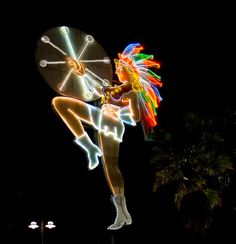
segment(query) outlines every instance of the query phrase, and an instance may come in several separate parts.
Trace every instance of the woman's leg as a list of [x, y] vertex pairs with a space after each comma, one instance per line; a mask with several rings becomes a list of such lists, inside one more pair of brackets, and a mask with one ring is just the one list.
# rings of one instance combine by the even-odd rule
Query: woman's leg
[[112, 197], [112, 201], [116, 209], [116, 218], [113, 224], [108, 227], [108, 229], [113, 229], [113, 230], [121, 228], [125, 224], [131, 224], [132, 222], [131, 217], [127, 210], [125, 198], [124, 193], [124, 182], [123, 177], [118, 165], [119, 151], [119, 142], [113, 139], [113, 137], [104, 135], [104, 133], [99, 133], [99, 144], [101, 149], [103, 153], [103, 166], [106, 179], [113, 196]]
[[92, 125], [92, 122], [90, 114], [91, 114], [91, 110], [92, 106], [89, 105], [84, 102], [77, 99], [66, 97], [54, 97], [52, 101], [52, 106], [57, 114], [61, 117], [64, 122], [74, 135], [76, 138], [81, 136], [84, 132], [84, 128], [81, 122], [82, 121], [86, 121], [87, 123]]
[[103, 166], [105, 174], [106, 179], [108, 183], [110, 189], [113, 195], [124, 195], [124, 182], [123, 177], [120, 170], [118, 166], [119, 149], [119, 145], [120, 143], [116, 140], [114, 140], [112, 136], [105, 136], [104, 133], [98, 133], [99, 139], [99, 144], [101, 149], [103, 153]]
[[89, 163], [88, 167], [90, 170], [95, 168], [99, 163], [98, 156], [101, 156], [102, 154], [101, 150], [92, 142], [88, 135], [85, 131], [81, 121], [82, 121], [95, 127], [96, 128], [97, 126], [92, 119], [91, 115], [92, 113], [94, 117], [98, 117], [101, 112], [100, 110], [84, 102], [77, 99], [66, 97], [55, 97], [52, 101], [52, 105], [56, 113], [59, 115], [75, 137], [75, 143], [79, 146], [86, 151]]

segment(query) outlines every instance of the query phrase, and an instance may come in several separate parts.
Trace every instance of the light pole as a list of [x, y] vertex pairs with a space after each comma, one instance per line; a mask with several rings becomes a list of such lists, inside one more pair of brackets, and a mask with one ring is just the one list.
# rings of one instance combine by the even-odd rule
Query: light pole
[[30, 225], [28, 227], [32, 229], [40, 228], [41, 238], [41, 244], [44, 244], [44, 229], [45, 227], [51, 229], [56, 227], [56, 226], [53, 221], [48, 221], [47, 224], [44, 224], [44, 220], [43, 219], [40, 223], [40, 226], [38, 225], [36, 221], [31, 221]]

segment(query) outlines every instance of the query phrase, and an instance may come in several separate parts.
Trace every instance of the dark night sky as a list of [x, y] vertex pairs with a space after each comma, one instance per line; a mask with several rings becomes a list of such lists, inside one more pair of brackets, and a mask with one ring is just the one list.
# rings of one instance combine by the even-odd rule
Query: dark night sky
[[[160, 91], [162, 95], [163, 100], [160, 110], [163, 122], [170, 113], [191, 109], [208, 114], [216, 114], [235, 103], [233, 84], [234, 57], [235, 51], [233, 34], [233, 16], [230, 12], [230, 8], [226, 9], [221, 6], [185, 6], [186, 11], [180, 5], [178, 10], [175, 6], [164, 8], [157, 8], [148, 7], [141, 12], [142, 6], [135, 6], [132, 11], [137, 20], [130, 22], [127, 14], [123, 16], [124, 10], [118, 6], [116, 10], [106, 11], [100, 4], [100, 9], [94, 13], [87, 11], [79, 12], [82, 8], [79, 4], [70, 11], [62, 8], [58, 10], [36, 5], [33, 9], [40, 7], [40, 11], [37, 15], [34, 11], [20, 11], [15, 17], [15, 24], [9, 24], [6, 28], [8, 42], [3, 51], [8, 64], [6, 70], [9, 77], [4, 85], [4, 93], [8, 95], [6, 102], [6, 127], [5, 131], [7, 146], [7, 156], [8, 176], [7, 185], [8, 227], [11, 233], [24, 240], [31, 238], [31, 234], [22, 227], [34, 218], [50, 218], [55, 219], [59, 225], [57, 235], [70, 241], [77, 240], [95, 240], [87, 233], [91, 233], [108, 238], [103, 230], [111, 221], [112, 208], [109, 201], [110, 193], [106, 185], [101, 167], [91, 172], [87, 172], [86, 159], [84, 153], [72, 143], [73, 137], [52, 110], [50, 104], [51, 100], [56, 94], [47, 84], [39, 74], [34, 59], [36, 44], [41, 35], [49, 29], [63, 25], [76, 28], [94, 36], [107, 52], [109, 57], [116, 58], [117, 53], [122, 51], [125, 46], [132, 42], [139, 42], [144, 44], [146, 53], [154, 54], [155, 58], [161, 61], [162, 65], [160, 71], [164, 85]], [[147, 209], [150, 203], [151, 179], [152, 173], [148, 162], [149, 148], [142, 140], [141, 127], [127, 128], [127, 133], [121, 146], [121, 165], [127, 184], [127, 193], [130, 199], [130, 207], [136, 223], [127, 230], [123, 230], [116, 237], [119, 241], [127, 235], [127, 240], [132, 240], [134, 235], [143, 239], [142, 233], [149, 232], [150, 240], [154, 236], [155, 230], [154, 217], [147, 217], [154, 214]], [[156, 224], [159, 229], [159, 235], [163, 238], [173, 231], [175, 237], [184, 242], [172, 225], [164, 222], [164, 226]], [[69, 229], [68, 221], [78, 225]], [[144, 16], [150, 12], [146, 22]], [[22, 15], [29, 16], [24, 21]], [[132, 161], [130, 155], [135, 155]], [[164, 221], [164, 216], [159, 217]], [[137, 138], [134, 143], [133, 137]]]

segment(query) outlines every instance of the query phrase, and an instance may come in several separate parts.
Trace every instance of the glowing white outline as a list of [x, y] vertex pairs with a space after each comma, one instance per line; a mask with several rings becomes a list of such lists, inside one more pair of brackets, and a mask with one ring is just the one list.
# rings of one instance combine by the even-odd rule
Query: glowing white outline
[[[102, 156], [102, 152], [100, 148], [92, 142], [87, 133], [88, 132], [84, 132], [80, 137], [78, 137], [74, 140], [80, 147], [86, 151], [89, 164], [88, 163], [88, 167], [91, 171], [99, 165], [99, 161], [98, 157], [100, 157]], [[94, 149], [92, 148], [97, 148], [98, 150], [99, 151], [95, 153], [91, 153], [91, 149]], [[87, 139], [87, 144], [82, 142], [82, 141], [84, 137]], [[92, 156], [90, 155], [93, 155], [95, 160], [95, 162], [92, 161]]]
[[59, 89], [61, 91], [63, 91], [67, 81], [68, 80], [70, 76], [73, 71], [71, 68], [70, 70], [63, 81], [60, 83], [59, 84], [58, 90]]
[[[119, 116], [115, 116], [111, 114], [108, 115], [111, 119], [116, 121], [116, 122], [120, 123], [121, 128], [120, 135], [118, 135], [117, 125], [116, 127], [115, 125], [111, 131], [107, 125], [102, 126], [103, 122], [102, 124], [103, 119], [103, 115], [105, 112], [101, 110], [101, 109], [91, 105], [87, 107], [90, 117], [90, 121], [82, 118], [75, 113], [69, 108], [67, 110], [74, 115], [75, 118], [77, 118], [77, 120], [81, 121], [87, 124], [90, 124], [97, 130], [104, 133], [106, 137], [107, 136], [112, 135], [115, 141], [122, 142], [123, 135], [125, 131], [125, 127], [122, 121], [123, 121]], [[99, 116], [98, 121], [95, 122], [94, 120], [93, 113], [94, 110], [99, 111]], [[70, 130], [74, 132], [74, 131], [67, 121], [63, 118], [64, 123], [67, 125]], [[73, 98], [67, 98], [69, 100], [68, 101]], [[86, 103], [85, 107], [87, 105]], [[112, 105], [115, 106], [117, 105]]]
[[[43, 68], [47, 66], [49, 64], [64, 64], [67, 62], [63, 61], [48, 61], [44, 59], [40, 60], [40, 63], [39, 63], [42, 68], [43, 66]], [[45, 62], [45, 66], [42, 65], [41, 62]]]
[[[52, 46], [52, 47], [56, 49], [64, 55], [66, 56], [67, 55], [66, 52], [65, 52], [60, 48], [51, 42], [48, 36], [42, 36], [41, 39], [42, 42], [47, 43]], [[44, 38], [47, 37], [48, 39], [48, 41], [47, 42], [43, 41], [43, 37]]]
[[98, 62], [102, 62], [107, 64], [110, 63], [110, 59], [108, 60], [109, 59], [105, 59], [106, 57], [104, 59], [100, 59], [90, 60], [79, 60], [79, 62], [83, 63]]
[[103, 82], [105, 80], [103, 79], [97, 75], [87, 68], [84, 69], [98, 79]]
[[[71, 42], [68, 35], [69, 31], [69, 30], [68, 27], [67, 27], [63, 26], [65, 27], [61, 27], [61, 30], [65, 37], [67, 45], [69, 49], [70, 54], [75, 60], [76, 58], [76, 57], [74, 49], [72, 46]], [[66, 31], [66, 28], [67, 28], [68, 31]]]
[[[93, 41], [88, 41], [85, 37], [86, 42], [87, 41], [84, 47], [81, 52], [77, 58], [77, 60], [79, 60], [87, 47], [90, 42], [91, 42]], [[87, 37], [87, 36], [86, 35], [86, 37]]]
[[[64, 36], [66, 40], [67, 45], [69, 49], [70, 55], [76, 60], [80, 62], [86, 63], [93, 62], [102, 62], [106, 64], [110, 64], [110, 60], [109, 57], [104, 57], [103, 59], [91, 60], [79, 60], [86, 49], [89, 43], [92, 43], [94, 40], [93, 36], [89, 35], [86, 35], [85, 40], [85, 44], [82, 50], [77, 58], [73, 47], [68, 35], [69, 31], [69, 28], [65, 26], [61, 26], [60, 29]], [[91, 93], [87, 90], [91, 91], [91, 87], [88, 83], [86, 78], [91, 77], [91, 81], [92, 80], [98, 85], [100, 89], [102, 88], [101, 84], [100, 84], [94, 80], [91, 76], [87, 75], [89, 77], [83, 77], [85, 74], [79, 77], [85, 84], [81, 83], [83, 91], [84, 90], [85, 90], [84, 94]], [[42, 36], [41, 39], [42, 42], [50, 44], [51, 46], [59, 51], [64, 55], [67, 56], [67, 53], [51, 42], [49, 37], [47, 36]], [[42, 59], [44, 60], [40, 60], [39, 65], [43, 68], [44, 68], [49, 64], [53, 65], [54, 64], [64, 64], [67, 62], [63, 61], [49, 61]], [[70, 70], [63, 81], [58, 85], [58, 90], [63, 91], [70, 76], [73, 71], [71, 68]], [[108, 86], [109, 85], [109, 81], [107, 79], [103, 79], [88, 69], [86, 67], [85, 70], [101, 81], [104, 86]], [[46, 63], [42, 64], [42, 62], [43, 61]], [[87, 97], [88, 98], [86, 94], [85, 97]], [[91, 40], [88, 39], [91, 38]], [[99, 94], [98, 91], [97, 94]]]

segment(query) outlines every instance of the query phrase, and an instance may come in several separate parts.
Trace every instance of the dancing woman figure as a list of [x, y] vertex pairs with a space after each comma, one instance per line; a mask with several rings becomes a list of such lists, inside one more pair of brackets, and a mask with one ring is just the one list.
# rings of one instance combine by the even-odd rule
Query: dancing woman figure
[[[99, 163], [99, 157], [102, 157], [102, 163], [107, 182], [112, 193], [112, 201], [116, 210], [116, 217], [114, 223], [107, 228], [113, 230], [121, 228], [124, 225], [128, 225], [132, 223], [131, 217], [127, 209], [124, 188], [124, 181], [118, 165], [119, 148], [125, 129], [124, 123], [134, 127], [139, 120], [141, 122], [146, 140], [148, 138], [148, 134], [157, 123], [156, 110], [161, 100], [159, 92], [157, 88], [162, 86], [160, 78], [157, 74], [153, 72], [150, 68], [159, 68], [159, 63], [153, 60], [153, 56], [139, 53], [144, 48], [138, 43], [128, 45], [115, 61], [116, 73], [120, 82], [115, 86], [108, 86], [103, 89], [102, 104], [101, 108], [95, 107], [83, 101], [74, 98], [58, 96], [52, 99], [52, 106], [62, 119], [75, 137], [74, 142], [79, 146], [85, 150], [88, 158], [88, 168], [91, 170], [97, 167]], [[83, 123], [90, 125], [98, 132], [99, 142], [98, 146], [91, 140], [84, 128]]]

